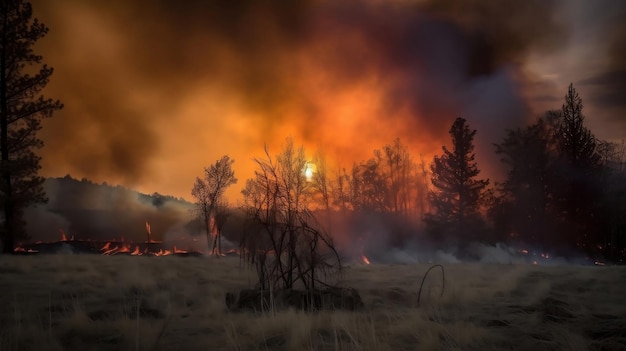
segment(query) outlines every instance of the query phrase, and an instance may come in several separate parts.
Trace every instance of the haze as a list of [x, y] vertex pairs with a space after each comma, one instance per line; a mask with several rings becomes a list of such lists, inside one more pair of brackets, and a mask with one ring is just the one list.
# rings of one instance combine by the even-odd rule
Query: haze
[[333, 167], [347, 166], [371, 156], [372, 150], [400, 137], [414, 155], [421, 155], [429, 162], [449, 140], [448, 129], [455, 118], [462, 115], [477, 131], [478, 161], [486, 176], [497, 177], [492, 143], [499, 141], [506, 128], [516, 127], [550, 109], [560, 109], [568, 83], [573, 82], [585, 102], [586, 123], [599, 139], [616, 140], [624, 136], [626, 104], [626, 10], [622, 1], [464, 1], [256, 1], [129, 1], [88, 2], [73, 0], [60, 1], [33, 1], [34, 14], [51, 29], [36, 49], [55, 70], [45, 95], [61, 99], [66, 107], [45, 124], [41, 134], [46, 145], [42, 151], [42, 175], [84, 177], [100, 182], [117, 183], [148, 193], [159, 192], [190, 199], [191, 184], [204, 168], [226, 153], [236, 160], [233, 168], [241, 181], [228, 195], [233, 201], [239, 198], [240, 187], [253, 173], [252, 158], [261, 155], [265, 143], [275, 152], [288, 136], [306, 147], [309, 154], [322, 150]]

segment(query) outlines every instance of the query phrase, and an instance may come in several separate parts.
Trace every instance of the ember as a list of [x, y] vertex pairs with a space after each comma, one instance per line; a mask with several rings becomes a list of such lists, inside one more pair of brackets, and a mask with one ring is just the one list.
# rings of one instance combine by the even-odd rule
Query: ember
[[60, 229], [61, 234], [61, 238], [60, 241], [68, 241], [67, 237], [63, 229]]
[[365, 263], [366, 265], [370, 265], [371, 263], [369, 259], [364, 255], [361, 255], [361, 258], [364, 264]]

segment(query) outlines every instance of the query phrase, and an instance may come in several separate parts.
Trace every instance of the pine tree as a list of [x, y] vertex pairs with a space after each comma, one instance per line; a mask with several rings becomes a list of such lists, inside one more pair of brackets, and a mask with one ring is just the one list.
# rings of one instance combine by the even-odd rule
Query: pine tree
[[549, 121], [552, 112], [548, 112], [547, 122], [539, 118], [537, 122], [523, 129], [509, 130], [501, 143], [495, 145], [497, 154], [501, 156], [501, 160], [508, 171], [506, 178], [499, 190], [499, 197], [490, 210], [496, 229], [505, 232], [507, 236], [511, 234], [516, 238], [536, 247], [555, 245], [550, 239], [554, 239], [552, 218], [550, 210], [554, 208], [553, 200], [553, 186], [555, 179], [553, 172], [555, 161], [553, 142], [554, 125]]
[[21, 0], [1, 0], [0, 5], [0, 150], [1, 157], [0, 186], [0, 205], [4, 215], [2, 227], [2, 242], [3, 252], [13, 252], [16, 237], [24, 234], [22, 216], [23, 209], [30, 205], [47, 201], [42, 185], [44, 179], [37, 175], [40, 165], [40, 157], [34, 152], [44, 145], [36, 135], [41, 128], [41, 120], [51, 116], [54, 111], [62, 108], [62, 104], [57, 100], [46, 99], [40, 93], [47, 84], [54, 70], [45, 64], [39, 68], [43, 58], [33, 52], [33, 45], [48, 32], [48, 28], [36, 19], [32, 19], [32, 6], [28, 2]]
[[595, 206], [600, 192], [595, 175], [599, 169], [600, 157], [597, 151], [597, 141], [591, 131], [584, 126], [583, 102], [571, 83], [560, 113], [555, 136], [558, 154], [557, 174], [560, 180], [555, 192], [555, 198], [560, 207], [563, 229], [568, 227], [570, 244], [589, 251], [594, 244], [597, 228]]
[[473, 140], [477, 130], [471, 131], [464, 118], [457, 118], [453, 124], [449, 132], [452, 138], [453, 149], [451, 151], [443, 145], [443, 155], [435, 156], [431, 168], [432, 176], [431, 180], [435, 189], [429, 193], [432, 207], [435, 211], [425, 216], [425, 221], [432, 234], [440, 236], [439, 241], [456, 241], [470, 238], [481, 223], [480, 206], [483, 193], [490, 180], [475, 179], [480, 172], [475, 159]]

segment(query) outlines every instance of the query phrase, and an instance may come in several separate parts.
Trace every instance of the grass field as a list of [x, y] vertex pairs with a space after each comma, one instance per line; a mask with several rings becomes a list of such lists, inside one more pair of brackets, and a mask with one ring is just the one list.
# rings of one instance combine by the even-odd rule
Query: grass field
[[252, 287], [255, 282], [253, 273], [240, 266], [238, 258], [164, 257], [144, 257], [81, 255], [36, 255], [32, 256], [0, 256], [0, 351], [9, 350], [622, 350], [626, 349], [626, 267], [546, 266], [495, 264], [445, 264], [445, 294], [440, 298], [441, 272], [432, 270], [424, 285], [420, 307], [416, 304], [419, 285], [429, 265], [373, 265], [355, 264], [346, 268], [339, 285], [357, 288], [363, 299], [366, 308], [360, 312], [330, 311], [311, 313], [288, 310], [262, 314], [227, 311], [224, 302], [225, 292]]

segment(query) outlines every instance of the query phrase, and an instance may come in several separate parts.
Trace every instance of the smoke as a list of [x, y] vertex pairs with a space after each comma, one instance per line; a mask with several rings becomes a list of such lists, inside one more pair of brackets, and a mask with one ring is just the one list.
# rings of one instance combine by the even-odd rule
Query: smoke
[[478, 159], [493, 153], [490, 147], [505, 127], [515, 127], [528, 116], [526, 91], [533, 80], [522, 66], [529, 54], [557, 49], [567, 34], [554, 18], [555, 3], [550, 1], [499, 2], [409, 1], [244, 1], [226, 2], [188, 1], [182, 6], [170, 1], [116, 1], [94, 4], [71, 0], [60, 3], [34, 1], [35, 15], [50, 27], [50, 33], [38, 46], [44, 60], [56, 69], [46, 94], [62, 99], [66, 108], [45, 124], [42, 135], [47, 147], [42, 151], [44, 171], [46, 175], [72, 174], [147, 189], [154, 189], [186, 197], [193, 180], [208, 163], [226, 153], [236, 160], [235, 169], [242, 178], [252, 174], [253, 163], [248, 161], [261, 152], [263, 145], [277, 146], [289, 135], [312, 150], [323, 147], [329, 158], [347, 164], [365, 157], [372, 150], [400, 136], [415, 154], [433, 155], [448, 141], [447, 131], [455, 117], [464, 116], [484, 140]]
[[[68, 177], [63, 178], [50, 178], [45, 181], [44, 188], [50, 200], [46, 205], [27, 208], [23, 217], [27, 220], [26, 230], [32, 241], [60, 241], [62, 231], [68, 239], [73, 237], [77, 240], [110, 240], [123, 238], [127, 241], [144, 242], [150, 240], [158, 240], [171, 239], [167, 235], [178, 230], [186, 230], [186, 225], [192, 220], [191, 204], [169, 197], [156, 194], [146, 195], [118, 186], [114, 187], [105, 184], [99, 185], [86, 180], [79, 181]], [[149, 237], [146, 231], [146, 221], [152, 229]]]
[[523, 264], [546, 265], [592, 265], [596, 262], [591, 258], [583, 256], [579, 253], [571, 252], [566, 256], [558, 256], [551, 252], [530, 247], [522, 244], [510, 245], [499, 243], [492, 245], [475, 242], [470, 244], [463, 250], [452, 248], [433, 250], [425, 243], [416, 242], [401, 248], [388, 248], [366, 253], [372, 262], [386, 264], [444, 264], [467, 263], [498, 264]]
[[612, 140], [623, 139], [626, 128], [623, 124], [623, 117], [626, 112], [626, 49], [624, 45], [626, 41], [626, 7], [623, 2], [609, 1], [603, 1], [602, 4], [607, 11], [593, 14], [601, 19], [599, 23], [603, 24], [602, 42], [606, 43], [607, 53], [605, 62], [602, 68], [579, 82], [584, 86], [589, 89], [591, 105], [602, 106], [605, 111], [593, 111], [601, 114], [602, 122], [609, 126], [608, 138]]

